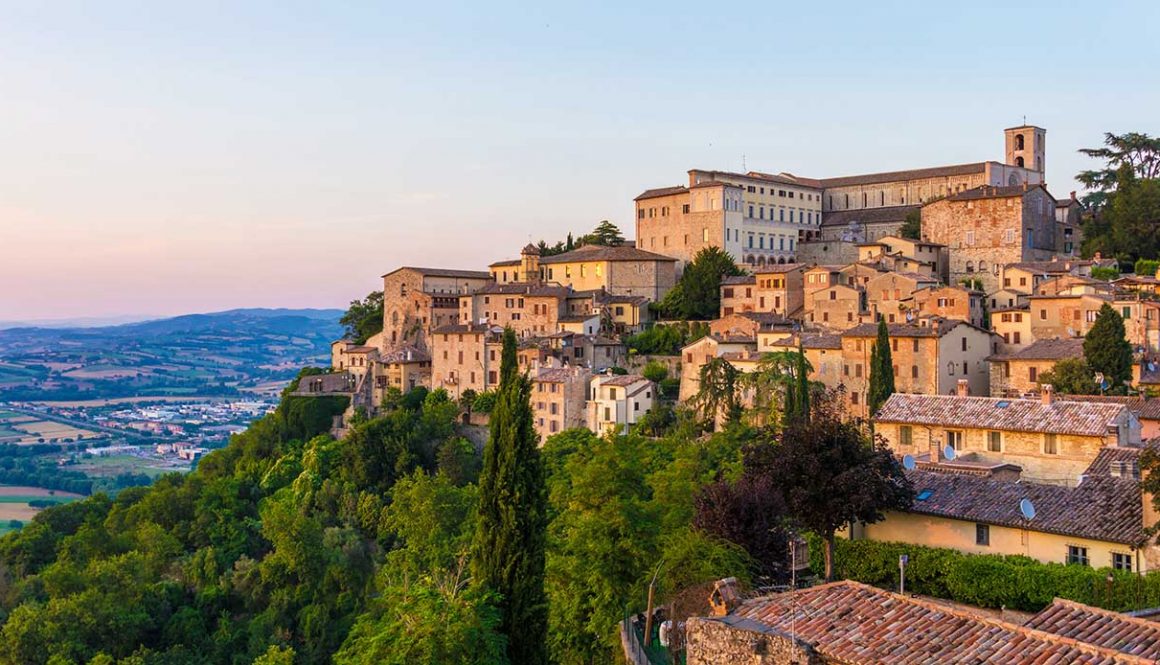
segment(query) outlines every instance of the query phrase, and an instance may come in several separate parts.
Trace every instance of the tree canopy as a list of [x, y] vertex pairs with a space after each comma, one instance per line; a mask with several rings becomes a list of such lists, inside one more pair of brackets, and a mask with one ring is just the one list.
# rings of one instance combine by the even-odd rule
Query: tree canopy
[[718, 318], [720, 307], [720, 287], [723, 277], [736, 276], [744, 274], [737, 266], [734, 257], [716, 246], [701, 249], [685, 267], [680, 279], [676, 285], [655, 307], [665, 318], [689, 320], [711, 320]]
[[1133, 355], [1131, 346], [1127, 340], [1123, 318], [1106, 302], [1098, 312], [1096, 320], [1085, 336], [1083, 347], [1085, 360], [1092, 371], [1103, 374], [1111, 389], [1117, 389], [1131, 380]]
[[374, 291], [367, 295], [364, 299], [351, 301], [348, 309], [340, 319], [340, 324], [344, 326], [346, 336], [357, 344], [363, 344], [372, 336], [382, 331], [384, 323], [384, 304], [382, 291]]
[[872, 417], [895, 391], [894, 373], [891, 348], [888, 330], [885, 320], [880, 319], [878, 323], [877, 337], [872, 347], [869, 371], [869, 384], [867, 398], [869, 412]]
[[1084, 148], [1079, 150], [1080, 153], [1092, 158], [1103, 160], [1105, 164], [1103, 168], [1082, 171], [1076, 176], [1076, 180], [1082, 183], [1089, 192], [1083, 201], [1088, 207], [1098, 209], [1107, 201], [1109, 193], [1117, 189], [1121, 183], [1120, 169], [1125, 166], [1133, 176], [1140, 179], [1153, 179], [1160, 178], [1160, 138], [1154, 138], [1145, 133], [1131, 132], [1118, 135], [1110, 132], [1104, 134], [1104, 146], [1097, 148]]
[[1052, 369], [1039, 375], [1038, 381], [1039, 385], [1051, 385], [1055, 391], [1062, 394], [1081, 395], [1091, 395], [1099, 393], [1099, 386], [1095, 383], [1094, 373], [1084, 358], [1066, 358], [1055, 363]]

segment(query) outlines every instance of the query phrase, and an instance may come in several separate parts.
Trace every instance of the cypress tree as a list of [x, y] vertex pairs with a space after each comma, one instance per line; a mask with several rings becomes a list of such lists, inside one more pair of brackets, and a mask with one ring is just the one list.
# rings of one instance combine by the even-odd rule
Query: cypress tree
[[1131, 380], [1131, 374], [1133, 358], [1131, 345], [1127, 342], [1123, 318], [1106, 302], [1101, 308], [1094, 323], [1086, 335], [1083, 346], [1085, 358], [1093, 371], [1103, 373], [1111, 387], [1115, 388]]
[[807, 373], [806, 360], [802, 341], [799, 337], [798, 356], [796, 360], [796, 387], [798, 394], [796, 401], [796, 406], [799, 417], [803, 423], [808, 424], [810, 420], [810, 407], [809, 384]]
[[548, 662], [546, 646], [548, 611], [544, 587], [545, 547], [547, 515], [547, 496], [543, 465], [533, 424], [530, 380], [518, 371], [515, 333], [510, 328], [504, 331], [500, 384], [490, 422], [490, 435], [484, 453], [484, 462], [479, 485], [479, 512], [473, 548], [472, 571], [474, 582], [498, 593], [501, 616], [500, 630], [508, 639], [507, 652], [511, 665], [542, 665]]
[[871, 353], [869, 385], [867, 398], [870, 416], [873, 416], [895, 390], [892, 356], [887, 326], [884, 320], [879, 319], [877, 338], [873, 345]]

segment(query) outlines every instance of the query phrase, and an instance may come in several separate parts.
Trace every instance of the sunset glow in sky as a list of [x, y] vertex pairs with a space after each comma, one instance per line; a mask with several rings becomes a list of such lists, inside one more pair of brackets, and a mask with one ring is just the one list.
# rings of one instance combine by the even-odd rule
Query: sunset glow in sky
[[1099, 144], [1105, 131], [1160, 133], [1160, 46], [1131, 27], [1160, 25], [1160, 3], [1104, 3], [1096, 16], [1078, 5], [1042, 2], [972, 4], [946, 19], [937, 5], [914, 3], [734, 3], [716, 9], [704, 3], [484, 3], [78, 2], [0, 4], [0, 321], [123, 315], [155, 316], [253, 306], [339, 307], [379, 286], [378, 276], [402, 264], [481, 268], [542, 237], [551, 242], [610, 218], [633, 237], [632, 198], [646, 188], [682, 184], [691, 168], [749, 169], [821, 177], [1002, 158], [1002, 128], [1027, 121], [1047, 128], [1047, 184], [1058, 198], [1076, 188], [1073, 173], [1092, 164], [1075, 149]]

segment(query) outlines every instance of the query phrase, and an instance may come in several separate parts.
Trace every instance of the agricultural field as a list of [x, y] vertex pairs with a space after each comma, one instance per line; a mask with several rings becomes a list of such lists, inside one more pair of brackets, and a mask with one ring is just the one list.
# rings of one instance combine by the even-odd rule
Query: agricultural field
[[13, 443], [21, 445], [40, 443], [53, 443], [103, 438], [105, 434], [78, 428], [72, 425], [50, 421], [28, 415], [0, 409], [0, 443]]
[[30, 505], [30, 502], [55, 504], [66, 503], [85, 498], [78, 494], [34, 487], [16, 486], [0, 486], [0, 536], [14, 529], [13, 521], [26, 523], [45, 507], [40, 505]]

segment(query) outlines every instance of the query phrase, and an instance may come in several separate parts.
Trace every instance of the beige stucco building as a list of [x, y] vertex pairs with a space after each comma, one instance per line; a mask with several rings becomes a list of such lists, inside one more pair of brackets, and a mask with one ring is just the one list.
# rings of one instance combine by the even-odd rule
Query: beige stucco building
[[652, 382], [642, 376], [631, 375], [602, 375], [593, 377], [590, 382], [590, 390], [588, 406], [588, 428], [600, 435], [614, 430], [618, 433], [626, 433], [631, 425], [636, 424], [653, 406], [655, 399], [655, 387]]
[[585, 426], [587, 418], [586, 404], [589, 387], [592, 377], [591, 371], [584, 368], [572, 366], [543, 368], [532, 376], [532, 392], [533, 420], [535, 427], [541, 438], [541, 446], [550, 436], [565, 430]]

